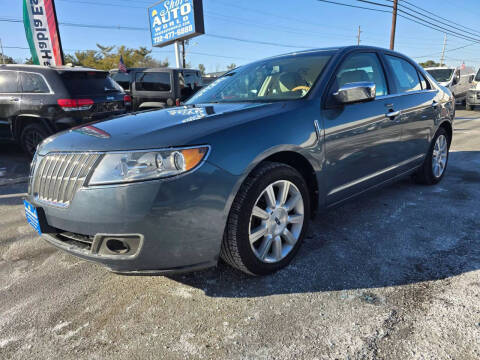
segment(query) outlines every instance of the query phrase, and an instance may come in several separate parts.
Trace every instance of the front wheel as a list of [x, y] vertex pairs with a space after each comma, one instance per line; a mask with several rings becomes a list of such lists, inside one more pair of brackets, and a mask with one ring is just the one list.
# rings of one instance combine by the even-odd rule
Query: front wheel
[[440, 128], [437, 132], [433, 140], [428, 153], [421, 168], [415, 173], [414, 178], [418, 183], [429, 185], [437, 184], [443, 177], [445, 173], [448, 162], [449, 152], [449, 142], [450, 140], [448, 134], [444, 128]]
[[45, 127], [39, 124], [27, 124], [22, 130], [20, 137], [20, 144], [25, 152], [29, 157], [33, 157], [35, 153], [37, 145], [50, 135], [49, 134]]
[[301, 174], [293, 168], [284, 164], [266, 162], [258, 167], [245, 181], [241, 187], [233, 203], [228, 219], [221, 250], [221, 256], [223, 260], [232, 266], [246, 273], [254, 275], [264, 275], [272, 273], [286, 266], [292, 260], [299, 248], [305, 234], [310, 216], [310, 200], [307, 185]]

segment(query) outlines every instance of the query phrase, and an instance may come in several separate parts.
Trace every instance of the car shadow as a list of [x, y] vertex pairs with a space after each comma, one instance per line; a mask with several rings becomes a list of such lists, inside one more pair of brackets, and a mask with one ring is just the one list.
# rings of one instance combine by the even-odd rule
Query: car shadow
[[302, 293], [385, 287], [442, 279], [480, 269], [480, 206], [480, 151], [451, 153], [449, 168], [442, 182], [435, 186], [416, 185], [408, 178], [387, 187], [359, 197], [340, 207], [318, 215], [311, 223], [305, 241], [293, 262], [286, 268], [272, 275], [263, 277], [250, 277], [220, 262], [218, 267], [195, 273], [169, 276], [172, 280], [203, 290], [208, 297], [257, 297], [291, 293]]
[[19, 182], [25, 182], [29, 174], [31, 160], [22, 151], [18, 145], [11, 143], [0, 143], [0, 185], [7, 185]]

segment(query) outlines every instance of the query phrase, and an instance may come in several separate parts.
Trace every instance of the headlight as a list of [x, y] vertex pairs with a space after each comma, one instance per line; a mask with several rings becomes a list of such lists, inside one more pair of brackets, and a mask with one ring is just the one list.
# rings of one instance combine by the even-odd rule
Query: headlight
[[181, 174], [189, 171], [195, 168], [207, 157], [209, 146], [202, 146], [200, 147], [179, 149], [161, 150], [122, 152], [114, 152], [105, 154], [101, 161], [95, 169], [88, 185], [100, 185], [131, 182], [169, 177]]

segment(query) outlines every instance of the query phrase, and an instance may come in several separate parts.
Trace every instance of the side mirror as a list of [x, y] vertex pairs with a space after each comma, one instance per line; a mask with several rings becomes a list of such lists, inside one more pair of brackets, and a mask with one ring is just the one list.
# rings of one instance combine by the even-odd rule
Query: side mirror
[[475, 76], [474, 75], [470, 75], [469, 78], [469, 83], [472, 83], [474, 79]]
[[364, 102], [374, 100], [376, 95], [376, 87], [375, 83], [367, 82], [356, 82], [352, 83], [348, 83], [342, 86], [337, 92], [333, 93], [333, 97], [338, 103], [343, 104], [347, 104], [359, 102]]
[[456, 76], [455, 76], [452, 81], [452, 85], [454, 85], [458, 84], [459, 80], [460, 79]]

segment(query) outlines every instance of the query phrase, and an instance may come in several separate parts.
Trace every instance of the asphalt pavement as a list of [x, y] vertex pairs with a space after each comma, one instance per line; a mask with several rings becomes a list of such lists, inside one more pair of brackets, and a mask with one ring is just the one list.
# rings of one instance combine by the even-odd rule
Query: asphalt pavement
[[252, 278], [223, 265], [201, 272], [175, 276], [139, 277], [115, 275], [98, 265], [78, 259], [53, 248], [37, 236], [24, 219], [22, 197], [25, 193], [28, 162], [17, 147], [0, 146], [0, 359], [462, 359], [480, 359], [480, 113], [459, 110], [455, 122], [454, 140], [446, 176], [439, 185], [431, 187], [415, 185], [408, 179], [369, 194], [327, 213], [319, 215], [311, 224], [307, 238], [296, 258], [288, 268], [271, 276]]

